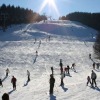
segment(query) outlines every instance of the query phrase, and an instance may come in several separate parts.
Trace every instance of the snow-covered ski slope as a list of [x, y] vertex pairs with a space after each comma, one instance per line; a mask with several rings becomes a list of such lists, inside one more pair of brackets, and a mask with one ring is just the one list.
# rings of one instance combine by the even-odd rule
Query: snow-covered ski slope
[[[91, 73], [93, 61], [89, 59], [89, 53], [93, 54], [92, 55], [92, 59], [96, 62], [98, 62], [95, 58], [93, 52], [93, 46], [97, 32], [93, 29], [81, 24], [81, 23], [69, 21], [46, 21], [45, 24], [42, 20], [40, 23], [25, 24], [19, 25], [12, 25], [12, 26], [8, 28], [6, 32], [2, 32], [0, 29], [0, 77], [3, 81], [3, 87], [0, 87], [0, 100], [3, 93], [9, 93], [10, 99], [11, 100], [99, 100], [100, 98], [100, 74], [99, 70], [95, 70], [95, 71], [97, 75], [97, 82], [98, 88], [94, 88], [94, 89], [89, 86], [86, 86], [87, 78], [88, 75], [91, 75]], [[71, 68], [71, 64], [74, 63], [76, 64], [76, 69], [77, 73], [72, 70], [70, 70], [70, 76], [66, 76], [64, 79], [64, 87], [60, 87], [60, 73], [59, 60], [62, 59], [65, 68], [68, 64]], [[54, 95], [50, 96], [48, 95], [49, 89], [49, 77], [51, 73], [51, 71], [50, 67], [54, 66], [54, 74], [55, 80]], [[17, 90], [13, 91], [11, 81], [11, 79], [13, 75], [17, 78]], [[31, 81], [27, 84], [26, 85], [27, 77], [27, 70], [29, 70], [31, 75]], [[5, 75], [5, 71], [8, 67], [10, 71], [10, 72], [8, 77], [6, 79]], [[36, 58], [36, 51], [38, 51], [38, 55]], [[48, 37], [50, 36], [50, 42], [48, 38]], [[37, 41], [35, 43], [35, 37]], [[40, 43], [41, 40], [41, 45]]]

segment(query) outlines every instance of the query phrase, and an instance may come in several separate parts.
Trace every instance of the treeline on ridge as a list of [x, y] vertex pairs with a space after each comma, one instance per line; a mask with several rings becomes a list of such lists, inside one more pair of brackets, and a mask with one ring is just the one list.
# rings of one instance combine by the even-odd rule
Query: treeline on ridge
[[92, 13], [78, 12], [73, 12], [75, 13], [71, 13], [65, 16], [60, 17], [61, 20], [66, 20], [77, 21], [82, 23], [97, 30], [100, 30], [100, 13]]
[[27, 9], [23, 8], [19, 7], [20, 6], [16, 7], [13, 5], [12, 6], [10, 5], [6, 6], [4, 3], [1, 7], [0, 5], [0, 26], [3, 26], [5, 21], [5, 26], [7, 26], [13, 24], [29, 23], [34, 22], [38, 22], [42, 20], [46, 20], [47, 19], [46, 16], [38, 14], [39, 13], [33, 12], [33, 11], [26, 8]]

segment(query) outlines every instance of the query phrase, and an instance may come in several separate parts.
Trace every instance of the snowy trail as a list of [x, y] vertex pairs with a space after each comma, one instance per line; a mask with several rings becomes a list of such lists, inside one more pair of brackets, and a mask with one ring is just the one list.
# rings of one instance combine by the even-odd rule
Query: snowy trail
[[[93, 89], [88, 86], [86, 86], [86, 79], [88, 75], [91, 75], [92, 65], [93, 62], [89, 59], [89, 53], [91, 53], [94, 60], [97, 61], [99, 60], [94, 59], [93, 52], [93, 48], [94, 40], [90, 40], [92, 39], [90, 34], [91, 30], [95, 35], [96, 31], [90, 28], [83, 26], [79, 23], [68, 21], [55, 22], [54, 20], [54, 22], [45, 24], [42, 22], [33, 24], [23, 25], [22, 26], [22, 30], [27, 30], [25, 34], [21, 31], [19, 26], [14, 26], [15, 29], [12, 28], [7, 30], [10, 35], [10, 33], [17, 36], [15, 41], [11, 38], [9, 42], [6, 36], [3, 41], [0, 41], [0, 78], [4, 79], [3, 83], [4, 87], [0, 87], [0, 98], [4, 92], [8, 92], [10, 95], [10, 99], [13, 100], [55, 100], [54, 97], [57, 100], [99, 100], [100, 96], [100, 89], [95, 89]], [[71, 64], [74, 63], [76, 64], [76, 69], [77, 73], [76, 73], [72, 70], [70, 70], [70, 75], [72, 76], [66, 76], [64, 79], [64, 83], [65, 83], [64, 87], [59, 86], [60, 84], [60, 75], [59, 60], [62, 59], [65, 68], [68, 64], [71, 68]], [[54, 75], [55, 79], [54, 96], [48, 96], [49, 88], [49, 80], [51, 72], [51, 67], [53, 66], [54, 68]], [[14, 75], [17, 79], [17, 89], [16, 91], [12, 91], [12, 85], [10, 81], [11, 81], [12, 75]], [[27, 79], [27, 75], [26, 71], [29, 70], [31, 74], [31, 80], [25, 87], [24, 84], [26, 83]], [[99, 88], [100, 88], [100, 71], [95, 71], [98, 77], [97, 78], [97, 84]], [[9, 76], [10, 77], [5, 78], [5, 71], [8, 67], [10, 71]], [[50, 41], [47, 41], [48, 35], [52, 35]], [[38, 55], [36, 59], [36, 51], [38, 51]], [[36, 43], [34, 43], [35, 39], [36, 37], [37, 39]], [[33, 63], [35, 58], [37, 62]], [[39, 47], [40, 39], [41, 40], [41, 44]], [[19, 35], [20, 39], [18, 37]]]

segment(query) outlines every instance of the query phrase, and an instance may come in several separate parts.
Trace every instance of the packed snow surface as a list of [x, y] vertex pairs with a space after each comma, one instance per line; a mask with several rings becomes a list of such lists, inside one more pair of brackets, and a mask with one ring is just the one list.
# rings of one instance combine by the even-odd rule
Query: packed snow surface
[[[3, 87], [0, 86], [0, 100], [2, 96], [5, 92], [9, 94], [10, 98], [10, 100], [99, 100], [100, 98], [100, 70], [94, 70], [94, 71], [97, 75], [97, 84], [98, 88], [91, 88], [89, 83], [89, 86], [86, 86], [87, 78], [88, 75], [91, 76], [91, 70], [93, 69], [92, 65], [94, 60], [97, 64], [99, 61], [94, 57], [93, 47], [97, 31], [80, 23], [72, 21], [46, 21], [45, 23], [42, 21], [38, 23], [25, 24], [17, 25], [13, 25], [6, 30], [6, 32], [2, 32], [2, 30], [0, 30], [0, 78], [2, 79], [3, 83]], [[62, 59], [63, 67], [66, 67], [68, 64], [71, 68], [72, 63], [76, 64], [75, 68], [76, 72], [70, 69], [70, 76], [65, 76], [64, 81], [64, 85], [62, 88], [60, 85], [61, 76], [60, 73], [60, 68], [59, 63], [60, 59]], [[49, 81], [51, 72], [51, 68], [53, 65], [54, 71], [55, 84], [54, 89], [54, 94], [50, 96], [48, 93], [49, 93]], [[15, 91], [13, 91], [11, 80], [12, 76], [15, 76], [17, 79], [17, 87]], [[27, 80], [27, 70], [31, 71], [30, 72], [30, 76], [31, 80], [28, 84], [26, 84]], [[8, 77], [5, 77], [6, 72], [4, 71], [8, 68], [9, 68], [10, 72]], [[88, 58], [90, 53], [91, 54], [92, 60]], [[38, 51], [38, 56], [36, 56], [36, 51]]]

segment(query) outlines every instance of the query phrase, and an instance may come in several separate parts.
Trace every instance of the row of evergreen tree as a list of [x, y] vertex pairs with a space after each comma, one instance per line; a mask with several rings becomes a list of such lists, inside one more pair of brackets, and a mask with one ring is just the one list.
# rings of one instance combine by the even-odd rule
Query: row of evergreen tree
[[32, 11], [32, 10], [25, 8], [27, 9], [23, 8], [19, 7], [20, 6], [15, 7], [13, 4], [12, 6], [10, 5], [6, 6], [4, 3], [1, 7], [0, 5], [0, 26], [3, 26], [5, 21], [5, 26], [7, 26], [13, 24], [29, 23], [33, 22], [37, 22], [42, 20], [46, 20], [47, 19], [45, 15], [41, 15], [37, 13]]
[[91, 13], [77, 12], [73, 12], [75, 13], [71, 13], [65, 16], [60, 17], [60, 19], [64, 20], [68, 20], [77, 21], [82, 23], [93, 28], [97, 30], [100, 30], [100, 13]]

